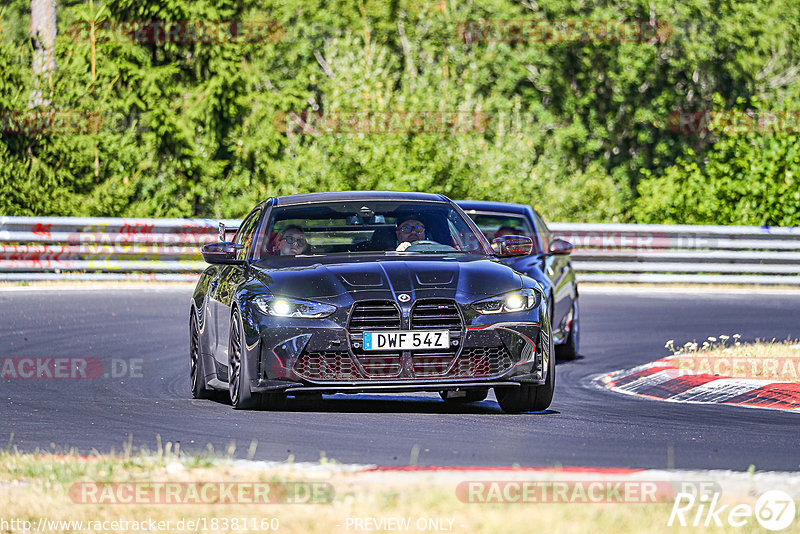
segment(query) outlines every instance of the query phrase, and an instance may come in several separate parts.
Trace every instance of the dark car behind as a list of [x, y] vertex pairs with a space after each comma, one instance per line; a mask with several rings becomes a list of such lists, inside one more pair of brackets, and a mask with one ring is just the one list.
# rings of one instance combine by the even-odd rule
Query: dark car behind
[[571, 245], [565, 241], [554, 238], [540, 214], [529, 205], [484, 201], [461, 200], [456, 202], [473, 220], [491, 242], [499, 232], [505, 235], [518, 235], [531, 237], [534, 241], [533, 251], [527, 255], [503, 258], [504, 262], [514, 269], [535, 279], [541, 284], [551, 302], [551, 320], [556, 347], [556, 354], [559, 359], [572, 360], [578, 355], [580, 339], [580, 326], [578, 284], [570, 259]]

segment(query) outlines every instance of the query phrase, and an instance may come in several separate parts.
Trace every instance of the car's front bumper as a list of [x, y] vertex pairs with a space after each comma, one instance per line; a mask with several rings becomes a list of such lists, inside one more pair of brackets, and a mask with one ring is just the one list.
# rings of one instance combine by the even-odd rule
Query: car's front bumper
[[518, 375], [508, 379], [466, 380], [410, 380], [401, 382], [397, 381], [378, 381], [346, 383], [342, 382], [320, 384], [312, 384], [297, 382], [273, 380], [261, 380], [256, 384], [251, 386], [251, 392], [260, 393], [280, 391], [287, 393], [348, 393], [352, 394], [363, 393], [422, 392], [435, 392], [452, 389], [463, 390], [499, 387], [517, 387], [521, 385], [543, 385], [545, 381], [532, 375]]
[[541, 342], [543, 333], [539, 322], [509, 321], [469, 327], [450, 335], [458, 344], [452, 351], [443, 354], [404, 351], [388, 354], [359, 351], [359, 336], [341, 328], [295, 330], [288, 339], [285, 332], [265, 328], [259, 340], [256, 380], [251, 383], [251, 390], [255, 393], [272, 391], [338, 393], [436, 391], [448, 389], [472, 389], [543, 384], [552, 357], [543, 348], [550, 344]]

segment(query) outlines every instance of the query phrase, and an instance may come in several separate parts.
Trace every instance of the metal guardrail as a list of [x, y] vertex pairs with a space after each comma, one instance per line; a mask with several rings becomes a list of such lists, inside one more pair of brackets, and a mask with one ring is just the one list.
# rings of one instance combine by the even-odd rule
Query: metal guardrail
[[[553, 234], [574, 243], [573, 264], [581, 281], [605, 282], [779, 284], [800, 285], [800, 227], [768, 227], [554, 223], [549, 226]], [[149, 219], [26, 217], [0, 217], [0, 280], [49, 280], [56, 279], [193, 281], [205, 266], [199, 252], [201, 245], [217, 241], [218, 223], [223, 222], [228, 226], [239, 226], [240, 220], [182, 219]]]
[[51, 280], [56, 279], [193, 281], [206, 265], [201, 259], [200, 246], [218, 241], [218, 223], [223, 222], [228, 226], [238, 226], [239, 220], [181, 219], [92, 218], [56, 217], [0, 217], [0, 280]]
[[773, 285], [777, 284], [800, 285], [800, 227], [775, 227], [611, 224], [554, 223], [549, 225], [553, 234], [574, 243], [573, 263], [580, 281], [657, 283], [720, 283]]

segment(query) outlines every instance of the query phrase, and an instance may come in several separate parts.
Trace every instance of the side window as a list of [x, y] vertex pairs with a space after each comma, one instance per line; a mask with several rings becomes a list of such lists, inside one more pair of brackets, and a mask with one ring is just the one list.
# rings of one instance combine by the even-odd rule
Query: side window
[[545, 253], [549, 250], [550, 243], [552, 239], [550, 232], [546, 224], [539, 214], [535, 212], [535, 220], [537, 228], [537, 233], [542, 244], [542, 248]]
[[261, 213], [261, 209], [256, 209], [248, 215], [242, 224], [234, 239], [234, 243], [245, 245], [245, 258], [249, 255], [250, 250], [260, 217]]

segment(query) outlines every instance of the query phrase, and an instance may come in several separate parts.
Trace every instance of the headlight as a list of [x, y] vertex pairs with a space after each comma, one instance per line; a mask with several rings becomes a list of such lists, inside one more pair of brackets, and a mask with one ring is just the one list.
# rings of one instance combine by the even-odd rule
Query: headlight
[[254, 299], [253, 303], [259, 311], [266, 315], [278, 317], [322, 318], [332, 314], [337, 309], [331, 305], [310, 301], [274, 296], [262, 296]]
[[527, 311], [535, 308], [540, 302], [540, 294], [533, 289], [525, 288], [524, 289], [507, 293], [475, 302], [471, 305], [475, 310], [481, 314], [491, 314]]

